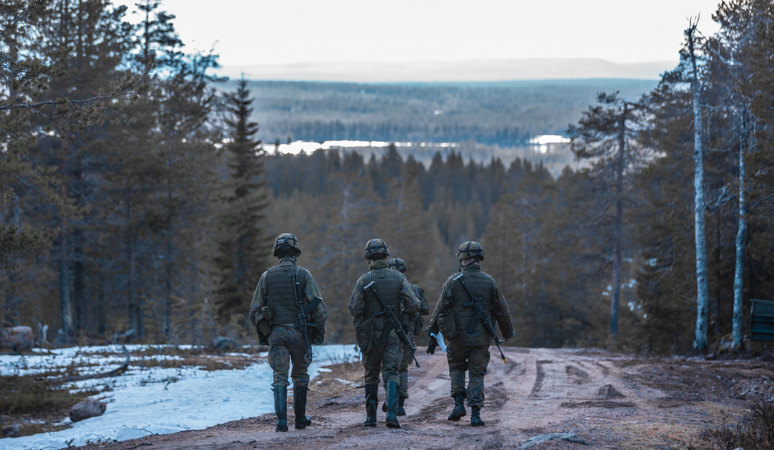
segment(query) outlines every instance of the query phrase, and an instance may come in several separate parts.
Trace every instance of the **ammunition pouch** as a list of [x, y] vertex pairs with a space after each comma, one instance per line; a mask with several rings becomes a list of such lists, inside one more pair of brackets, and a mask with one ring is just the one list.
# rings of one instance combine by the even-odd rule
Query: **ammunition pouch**
[[272, 330], [272, 328], [268, 321], [265, 319], [258, 321], [257, 327], [259, 334], [263, 334], [267, 337], [271, 334]]
[[313, 345], [321, 345], [324, 343], [325, 329], [324, 325], [309, 324], [311, 325], [308, 327], [310, 335], [310, 340]]
[[259, 341], [260, 345], [269, 345], [268, 338], [272, 332], [272, 328], [270, 322], [270, 311], [267, 307], [263, 307], [260, 311], [255, 318], [256, 322], [255, 326]]
[[268, 346], [269, 345], [268, 336], [261, 332], [260, 328], [256, 326], [256, 329], [258, 337], [259, 344]]
[[407, 313], [402, 313], [400, 323], [401, 321], [401, 327], [402, 327], [404, 331], [409, 332], [410, 326], [412, 321], [412, 317]]
[[355, 329], [356, 343], [363, 353], [369, 352], [372, 346], [374, 331], [374, 324], [372, 318], [365, 319], [360, 319], [358, 324], [356, 320]]
[[455, 317], [453, 309], [451, 308], [447, 310], [440, 313], [438, 317], [438, 325], [441, 332], [447, 339], [452, 339], [456, 337], [458, 331], [457, 329]]

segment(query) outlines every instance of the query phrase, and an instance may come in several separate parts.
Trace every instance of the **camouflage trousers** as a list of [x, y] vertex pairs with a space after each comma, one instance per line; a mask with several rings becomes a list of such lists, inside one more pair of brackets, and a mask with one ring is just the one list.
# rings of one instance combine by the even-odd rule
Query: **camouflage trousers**
[[305, 339], [300, 331], [289, 326], [278, 325], [272, 327], [272, 331], [268, 339], [270, 347], [268, 357], [268, 361], [273, 371], [273, 386], [289, 386], [288, 378], [291, 360], [293, 365], [291, 375], [294, 386], [307, 386], [310, 380], [307, 371], [312, 359], [306, 357]]
[[[368, 352], [363, 354], [363, 366], [365, 370], [365, 384], [378, 384], [380, 372], [385, 385], [390, 382], [399, 382], [399, 376], [398, 374], [403, 356], [403, 346], [393, 329], [389, 335], [388, 342], [374, 342]], [[376, 334], [378, 337], [381, 333]]]
[[[484, 391], [484, 377], [487, 372], [487, 368], [490, 358], [489, 345], [471, 346], [457, 344], [455, 340], [451, 340], [448, 346], [447, 359], [449, 366], [449, 371], [451, 382], [451, 396], [454, 397], [459, 394], [466, 396], [470, 407], [476, 406], [483, 407], [485, 398]], [[467, 391], [465, 387], [465, 372], [469, 371], [469, 381]]]
[[[408, 368], [413, 361], [413, 359], [410, 351], [404, 347], [403, 350], [403, 358], [402, 358], [399, 370], [399, 378], [400, 382], [399, 393], [399, 397], [404, 399], [409, 397], [408, 392]], [[407, 334], [413, 346], [414, 344], [414, 337], [413, 333], [407, 333]]]

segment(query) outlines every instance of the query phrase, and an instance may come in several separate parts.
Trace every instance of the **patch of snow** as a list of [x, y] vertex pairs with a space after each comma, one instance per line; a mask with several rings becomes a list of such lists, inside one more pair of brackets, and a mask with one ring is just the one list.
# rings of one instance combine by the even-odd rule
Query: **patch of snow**
[[[72, 428], [56, 432], [0, 440], [0, 449], [53, 449], [95, 442], [121, 441], [156, 434], [165, 434], [194, 429], [202, 429], [221, 423], [261, 415], [273, 411], [273, 397], [271, 393], [272, 371], [267, 363], [260, 362], [239, 370], [202, 371], [195, 368], [149, 368], [140, 370], [134, 367], [122, 376], [109, 379], [89, 380], [73, 383], [73, 388], [109, 383], [113, 391], [97, 395], [109, 403], [104, 415], [72, 424]], [[72, 360], [98, 362], [101, 367], [106, 359], [114, 363], [121, 363], [124, 358], [98, 355], [85, 356], [82, 348], [54, 350], [55, 355], [2, 356], [0, 370], [4, 374], [12, 374], [14, 368], [25, 373], [41, 372], [65, 363]], [[359, 355], [351, 344], [315, 346], [316, 357], [309, 370], [310, 377], [315, 378], [326, 364], [358, 361]], [[90, 347], [92, 353], [121, 351], [115, 346]], [[50, 359], [42, 361], [33, 358]]]

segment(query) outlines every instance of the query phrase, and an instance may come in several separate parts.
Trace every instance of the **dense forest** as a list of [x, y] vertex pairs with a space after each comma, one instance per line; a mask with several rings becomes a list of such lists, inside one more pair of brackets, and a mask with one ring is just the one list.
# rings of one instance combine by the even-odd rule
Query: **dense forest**
[[[582, 112], [601, 90], [619, 91], [622, 97], [633, 100], [656, 86], [657, 80], [589, 79], [585, 80], [552, 80], [464, 83], [421, 83], [379, 84], [273, 81], [250, 81], [248, 85], [257, 102], [252, 118], [262, 125], [260, 134], [267, 142], [295, 140], [322, 142], [328, 140], [368, 140], [410, 142], [460, 142], [470, 140], [482, 144], [512, 147], [523, 145], [532, 137], [543, 134], [563, 134], [568, 123], [577, 121]], [[228, 81], [220, 87], [228, 92], [236, 84]]]
[[[458, 267], [453, 253], [460, 241], [480, 240], [486, 252], [483, 268], [498, 280], [509, 303], [517, 334], [507, 344], [526, 346], [596, 346], [658, 354], [711, 351], [743, 345], [749, 299], [774, 299], [772, 146], [774, 131], [774, 6], [767, 0], [736, 0], [721, 4], [713, 18], [721, 26], [717, 35], [702, 37], [695, 21], [687, 25], [679, 64], [641, 97], [607, 87], [559, 130], [539, 128], [571, 113], [532, 113], [515, 97], [532, 95], [471, 86], [373, 86], [331, 83], [328, 94], [300, 96], [306, 102], [340, 98], [340, 105], [355, 105], [350, 97], [390, 91], [356, 103], [369, 109], [368, 126], [327, 109], [325, 125], [314, 131], [288, 95], [281, 105], [270, 102], [268, 91], [291, 92], [311, 84], [264, 83], [270, 90], [240, 79], [227, 88], [213, 73], [218, 55], [186, 52], [174, 29], [174, 15], [164, 12], [157, 0], [139, 3], [145, 17], [136, 26], [125, 21], [126, 10], [104, 1], [10, 1], [0, 4], [2, 90], [0, 94], [0, 318], [3, 326], [32, 325], [38, 340], [56, 344], [129, 340], [137, 342], [210, 344], [215, 336], [226, 335], [242, 343], [256, 343], [246, 314], [258, 277], [271, 263], [272, 238], [285, 231], [298, 235], [303, 252], [298, 263], [312, 271], [329, 309], [328, 342], [352, 342], [351, 318], [346, 308], [355, 280], [368, 269], [361, 256], [366, 240], [380, 236], [408, 266], [407, 277], [426, 291], [433, 307], [442, 281]], [[378, 155], [334, 150], [295, 155], [266, 152], [258, 138], [269, 135], [255, 116], [286, 108], [275, 123], [297, 123], [281, 132], [304, 139], [440, 140], [496, 142], [497, 130], [521, 141], [535, 132], [566, 132], [578, 163], [557, 173], [526, 159], [471, 161], [454, 151], [434, 154], [428, 165], [393, 145]], [[452, 135], [408, 113], [400, 124], [387, 119], [416, 107], [436, 118], [453, 116], [451, 109], [433, 104], [443, 97], [479, 105], [456, 118]], [[568, 92], [553, 88], [551, 102], [536, 94], [536, 103], [555, 104]], [[340, 135], [328, 128], [331, 120], [353, 124]], [[411, 123], [416, 127], [399, 136], [389, 131]], [[482, 123], [492, 128], [477, 135]]]

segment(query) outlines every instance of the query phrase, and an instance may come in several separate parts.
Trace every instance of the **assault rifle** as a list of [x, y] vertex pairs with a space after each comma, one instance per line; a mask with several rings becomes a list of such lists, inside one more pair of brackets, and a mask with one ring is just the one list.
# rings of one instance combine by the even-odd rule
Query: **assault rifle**
[[471, 300], [470, 303], [463, 304], [463, 307], [470, 308], [475, 308], [476, 314], [470, 321], [468, 326], [467, 333], [470, 334], [474, 333], [477, 324], [480, 319], [486, 331], [494, 341], [504, 362], [507, 363], [507, 360], [500, 347], [501, 342], [497, 336], [495, 328], [489, 319], [480, 302], [480, 298], [474, 297], [462, 278], [463, 274], [458, 275], [453, 281], [459, 281], [462, 286]]
[[303, 295], [300, 291], [300, 287], [298, 279], [298, 267], [296, 266], [294, 260], [294, 270], [291, 276], [293, 280], [294, 292], [296, 300], [297, 324], [304, 337], [306, 350], [306, 357], [311, 359], [315, 356], [312, 350], [311, 342], [309, 334], [309, 328], [317, 328], [316, 324], [309, 324], [307, 321], [307, 316], [313, 312], [322, 301], [322, 298], [315, 296], [312, 300], [309, 305], [304, 306], [303, 301]]
[[406, 333], [402, 327], [399, 319], [392, 306], [386, 305], [379, 295], [374, 286], [375, 282], [373, 281], [363, 288], [366, 290], [371, 290], [383, 308], [381, 312], [376, 314], [377, 317], [383, 315], [388, 319], [388, 324], [386, 324], [381, 337], [381, 342], [387, 342], [391, 326], [393, 328], [394, 328], [398, 337], [402, 343], [408, 350], [411, 354], [417, 368], [421, 367], [417, 359], [416, 359], [414, 347]]

